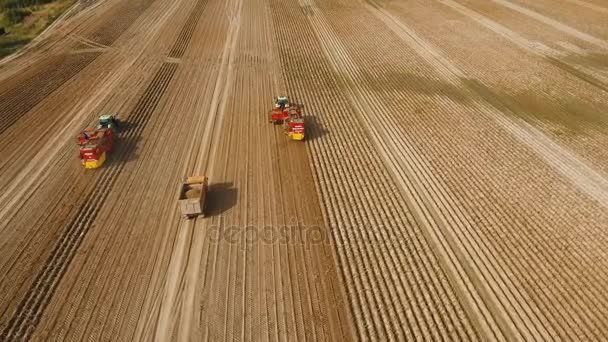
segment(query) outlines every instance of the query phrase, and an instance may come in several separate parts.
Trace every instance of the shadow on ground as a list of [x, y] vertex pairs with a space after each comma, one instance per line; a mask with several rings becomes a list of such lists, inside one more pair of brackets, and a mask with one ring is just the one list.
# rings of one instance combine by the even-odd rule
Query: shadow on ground
[[304, 118], [305, 122], [306, 136], [306, 140], [311, 141], [319, 138], [325, 135], [329, 132], [318, 119], [316, 115], [306, 115]]
[[362, 73], [362, 78], [356, 81], [366, 84], [372, 90], [381, 94], [389, 94], [392, 92], [403, 92], [413, 94], [420, 94], [448, 98], [460, 103], [468, 103], [472, 101], [461, 88], [438, 78], [434, 79], [421, 76], [408, 72], [396, 72], [392, 71], [388, 72], [378, 73], [368, 71]]
[[214, 183], [209, 185], [205, 206], [206, 217], [208, 217], [220, 215], [235, 206], [237, 201], [237, 189], [233, 187], [233, 182], [224, 182], [222, 183]]
[[573, 54], [565, 57], [564, 60], [566, 62], [578, 64], [584, 66], [590, 67], [603, 70], [608, 70], [608, 54], [595, 52], [591, 52], [586, 54]]
[[580, 134], [591, 128], [605, 125], [607, 121], [602, 115], [603, 111], [584, 100], [573, 96], [563, 96], [556, 102], [547, 97], [542, 95], [542, 92], [537, 93], [531, 92], [524, 92], [514, 95], [507, 94], [503, 92], [496, 92], [475, 79], [461, 79], [465, 84], [500, 112], [520, 118], [533, 124], [537, 120], [553, 124], [556, 128], [556, 134], [560, 134], [575, 135]]
[[109, 166], [115, 163], [123, 163], [134, 160], [138, 158], [138, 144], [142, 139], [140, 134], [128, 134], [137, 128], [138, 124], [126, 121], [120, 121], [118, 130], [114, 136], [114, 149], [109, 153], [108, 162]]

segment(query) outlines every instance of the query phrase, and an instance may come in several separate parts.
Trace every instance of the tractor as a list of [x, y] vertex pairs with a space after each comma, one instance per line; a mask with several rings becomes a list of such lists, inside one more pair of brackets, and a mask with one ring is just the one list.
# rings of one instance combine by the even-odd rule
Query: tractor
[[119, 129], [119, 123], [117, 117], [116, 119], [113, 115], [107, 114], [103, 114], [105, 115], [100, 116], [98, 122], [97, 129], [106, 128], [112, 129], [113, 131], [117, 132]]
[[283, 121], [289, 117], [289, 112], [295, 110], [299, 111], [298, 106], [290, 103], [287, 96], [280, 96], [276, 98], [275, 97], [273, 109], [269, 112], [269, 123], [279, 124], [284, 122]]

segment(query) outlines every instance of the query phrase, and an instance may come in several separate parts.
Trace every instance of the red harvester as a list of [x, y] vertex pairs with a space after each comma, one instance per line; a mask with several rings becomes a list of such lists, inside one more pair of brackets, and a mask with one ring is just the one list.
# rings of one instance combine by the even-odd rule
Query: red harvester
[[290, 111], [289, 116], [285, 119], [284, 124], [287, 135], [293, 140], [304, 140], [305, 136], [305, 129], [304, 118], [300, 111]]
[[106, 159], [106, 153], [112, 150], [114, 138], [113, 133], [111, 128], [99, 128], [95, 129], [83, 130], [78, 138], [80, 157], [85, 168], [97, 168], [103, 165]]

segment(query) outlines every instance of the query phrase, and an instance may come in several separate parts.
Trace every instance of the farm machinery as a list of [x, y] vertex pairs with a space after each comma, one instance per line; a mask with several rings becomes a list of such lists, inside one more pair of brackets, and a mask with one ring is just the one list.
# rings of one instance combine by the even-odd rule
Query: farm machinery
[[208, 178], [205, 176], [189, 176], [180, 185], [180, 190], [178, 202], [183, 216], [186, 218], [193, 218], [199, 216], [205, 216], [205, 202], [208, 189]]
[[82, 131], [77, 139], [77, 143], [79, 147], [79, 155], [82, 163], [85, 168], [98, 168], [102, 166], [106, 160], [108, 152], [112, 150], [114, 142], [114, 133], [118, 128], [118, 122], [112, 115], [102, 115], [99, 119], [98, 126], [94, 129], [87, 129]]
[[283, 124], [287, 135], [293, 140], [303, 140], [305, 136], [305, 129], [304, 118], [298, 105], [291, 103], [290, 102], [287, 96], [280, 96], [275, 98], [273, 107], [269, 114], [269, 122], [275, 124]]
[[97, 129], [108, 128], [116, 132], [117, 132], [119, 128], [118, 124], [119, 124], [117, 117], [116, 119], [113, 115], [107, 114], [103, 114], [105, 115], [100, 116], [98, 122]]
[[274, 124], [278, 124], [282, 123], [288, 116], [290, 110], [297, 110], [297, 106], [291, 105], [287, 97], [285, 96], [280, 96], [275, 98], [273, 107], [269, 114], [269, 122]]
[[304, 140], [305, 135], [305, 131], [304, 118], [301, 113], [302, 112], [296, 111], [298, 112], [293, 112], [289, 114], [289, 116], [285, 119], [284, 123], [286, 134], [293, 140]]

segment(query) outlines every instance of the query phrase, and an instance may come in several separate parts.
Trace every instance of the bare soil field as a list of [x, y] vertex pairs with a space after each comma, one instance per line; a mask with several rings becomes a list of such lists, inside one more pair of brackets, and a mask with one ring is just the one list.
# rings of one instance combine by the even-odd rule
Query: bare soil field
[[[79, 3], [24, 49], [0, 62], [0, 274], [0, 341], [79, 341], [86, 340], [167, 341], [422, 340], [451, 341], [598, 341], [608, 339], [608, 150], [608, 4], [599, 0], [522, 1], [518, 0], [249, 0], [86, 0]], [[78, 158], [76, 135], [106, 113], [115, 113], [124, 125], [103, 168], [85, 171]], [[281, 127], [267, 122], [274, 95], [285, 94], [303, 106], [307, 133], [305, 142], [288, 140]], [[179, 181], [197, 173], [210, 177], [205, 218], [183, 219], [177, 204]]]

